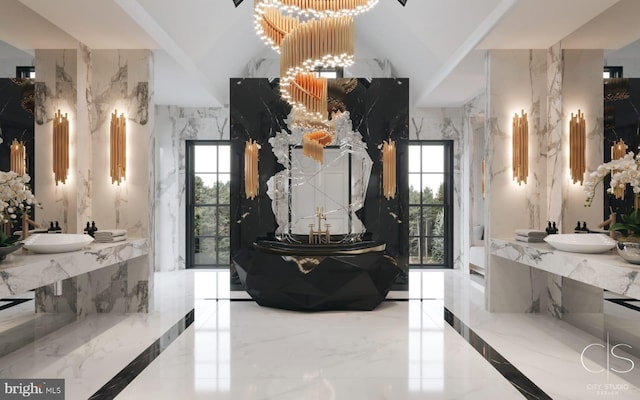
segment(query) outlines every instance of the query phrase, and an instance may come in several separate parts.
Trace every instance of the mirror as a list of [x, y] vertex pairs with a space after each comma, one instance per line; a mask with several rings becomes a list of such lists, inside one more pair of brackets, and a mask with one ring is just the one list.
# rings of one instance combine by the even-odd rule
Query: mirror
[[280, 132], [268, 140], [278, 161], [285, 169], [277, 173], [269, 179], [267, 193], [272, 201], [272, 208], [277, 221], [276, 237], [281, 240], [297, 241], [295, 235], [307, 235], [311, 224], [317, 224], [316, 207], [322, 207], [326, 216], [324, 223], [330, 224], [331, 235], [340, 235], [339, 241], [357, 240], [365, 233], [366, 228], [356, 215], [356, 211], [363, 207], [372, 165], [372, 161], [367, 152], [367, 147], [360, 133], [353, 131], [349, 113], [344, 111], [333, 119], [336, 136], [334, 143], [324, 149], [324, 163], [322, 164], [302, 154], [302, 135], [307, 132], [302, 128], [289, 126], [292, 133]]

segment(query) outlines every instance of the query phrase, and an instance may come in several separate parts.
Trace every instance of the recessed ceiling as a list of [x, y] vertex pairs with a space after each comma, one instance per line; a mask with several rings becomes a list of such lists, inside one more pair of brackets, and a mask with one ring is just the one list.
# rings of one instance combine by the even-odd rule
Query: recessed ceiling
[[[484, 49], [547, 48], [561, 41], [564, 48], [618, 48], [640, 38], [640, 25], [633, 20], [640, 14], [640, 2], [635, 0], [416, 0], [407, 2], [405, 7], [393, 0], [381, 0], [374, 9], [356, 17], [356, 58], [374, 64], [373, 60], [389, 60], [394, 75], [410, 78], [412, 103], [414, 107], [459, 106], [480, 92], [484, 86]], [[229, 78], [243, 76], [251, 63], [277, 59], [277, 55], [256, 37], [253, 26], [253, 3], [245, 0], [237, 7], [229, 0], [183, 0], [177, 3], [151, 0], [4, 0], [0, 23], [0, 40], [28, 52], [36, 49], [77, 48], [78, 41], [94, 49], [118, 49], [147, 48], [155, 50], [155, 94], [157, 103], [187, 106], [220, 106], [228, 103]]]

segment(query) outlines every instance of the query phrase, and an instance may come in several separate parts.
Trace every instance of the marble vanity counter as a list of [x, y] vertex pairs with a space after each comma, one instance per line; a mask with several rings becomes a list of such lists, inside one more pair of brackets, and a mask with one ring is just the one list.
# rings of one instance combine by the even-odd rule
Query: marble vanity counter
[[615, 249], [599, 254], [588, 254], [574, 253], [557, 250], [546, 243], [529, 243], [506, 239], [491, 239], [490, 244], [490, 254], [496, 256], [565, 277], [600, 288], [638, 299], [640, 298], [640, 265], [629, 264], [619, 256]]
[[122, 242], [112, 243], [92, 243], [80, 251], [52, 254], [37, 254], [24, 250], [19, 250], [11, 254], [4, 262], [0, 263], [0, 298], [24, 292], [93, 271], [148, 254], [148, 244], [147, 239], [130, 239]]

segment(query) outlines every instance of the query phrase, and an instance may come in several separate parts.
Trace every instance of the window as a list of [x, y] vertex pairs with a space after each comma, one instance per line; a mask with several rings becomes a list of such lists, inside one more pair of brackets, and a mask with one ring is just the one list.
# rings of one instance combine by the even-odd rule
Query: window
[[453, 219], [451, 202], [453, 185], [452, 180], [452, 141], [412, 141], [409, 146], [409, 266], [420, 267], [452, 268], [452, 223]]
[[230, 143], [226, 141], [187, 141], [187, 257], [187, 268], [208, 267], [229, 267], [230, 261]]
[[35, 67], [33, 66], [17, 66], [16, 69], [16, 78], [26, 78], [35, 79]]
[[623, 67], [621, 66], [604, 66], [603, 73], [603, 77], [604, 79], [615, 78], [622, 78], [623, 76]]
[[333, 68], [317, 68], [315, 69], [316, 75], [318, 78], [323, 77], [330, 79], [332, 79], [343, 78], [344, 74], [344, 71], [342, 67], [337, 67]]

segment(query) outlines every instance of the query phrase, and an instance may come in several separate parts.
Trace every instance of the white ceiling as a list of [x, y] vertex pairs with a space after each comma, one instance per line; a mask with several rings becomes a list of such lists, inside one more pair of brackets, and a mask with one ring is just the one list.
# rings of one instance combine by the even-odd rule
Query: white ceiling
[[[395, 75], [410, 78], [412, 104], [417, 107], [460, 105], [481, 91], [484, 84], [484, 54], [486, 49], [544, 49], [561, 41], [564, 48], [582, 48], [618, 49], [640, 39], [640, 25], [635, 21], [640, 14], [640, 0], [409, 0], [404, 8], [395, 0], [380, 0], [374, 10], [356, 17], [356, 59], [388, 59]], [[148, 48], [154, 50], [156, 103], [186, 106], [219, 106], [229, 102], [229, 78], [242, 76], [250, 60], [276, 59], [277, 55], [256, 37], [253, 27], [253, 1], [246, 0], [236, 9], [232, 0], [183, 0], [176, 2], [148, 0], [3, 0], [0, 18], [0, 40], [16, 48], [31, 52], [36, 49], [75, 48], [78, 41], [94, 49], [119, 49]], [[6, 46], [0, 46], [0, 52], [8, 51]]]

